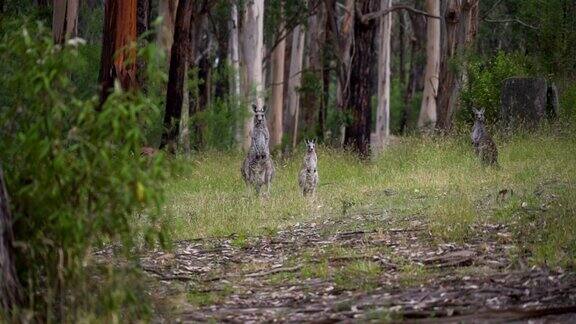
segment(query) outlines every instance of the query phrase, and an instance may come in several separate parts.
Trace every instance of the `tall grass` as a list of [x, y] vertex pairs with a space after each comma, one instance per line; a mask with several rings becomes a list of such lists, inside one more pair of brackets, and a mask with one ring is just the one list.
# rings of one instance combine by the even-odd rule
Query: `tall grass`
[[[536, 132], [496, 138], [500, 153], [500, 168], [483, 167], [474, 155], [467, 135], [429, 138], [410, 137], [404, 138], [369, 162], [360, 161], [351, 154], [325, 147], [318, 147], [320, 184], [316, 200], [302, 198], [297, 185], [297, 175], [303, 156], [303, 150], [285, 160], [276, 160], [277, 175], [269, 198], [258, 198], [246, 188], [240, 177], [239, 167], [243, 157], [240, 153], [207, 152], [199, 154], [190, 161], [178, 177], [168, 184], [168, 213], [174, 220], [175, 236], [180, 239], [231, 235], [229, 234], [258, 235], [272, 233], [282, 227], [301, 222], [320, 222], [326, 219], [347, 218], [367, 212], [378, 215], [370, 226], [385, 228], [392, 222], [415, 216], [428, 225], [433, 236], [439, 241], [466, 241], [473, 233], [475, 223], [497, 222], [511, 225], [516, 231], [520, 243], [527, 246], [536, 262], [563, 263], [576, 255], [573, 248], [576, 241], [570, 234], [576, 230], [576, 222], [571, 220], [575, 210], [576, 158], [576, 138], [573, 132], [556, 132], [547, 128]], [[534, 219], [548, 220], [536, 222], [541, 225], [527, 236], [522, 234]], [[498, 197], [503, 188], [514, 194]], [[534, 194], [539, 190], [545, 193]]]

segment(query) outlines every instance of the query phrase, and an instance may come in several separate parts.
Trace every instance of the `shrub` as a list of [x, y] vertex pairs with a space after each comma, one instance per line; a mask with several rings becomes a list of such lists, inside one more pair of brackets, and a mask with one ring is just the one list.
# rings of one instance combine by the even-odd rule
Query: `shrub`
[[[81, 51], [71, 46], [54, 46], [48, 31], [40, 24], [30, 24], [19, 21], [4, 21], [0, 27], [0, 81], [3, 86], [0, 90], [0, 161], [4, 168], [8, 190], [11, 197], [17, 253], [16, 263], [18, 275], [26, 293], [26, 308], [33, 312], [35, 318], [41, 321], [70, 316], [69, 321], [91, 310], [81, 309], [85, 294], [95, 294], [92, 290], [80, 291], [89, 279], [87, 268], [91, 248], [97, 243], [119, 241], [127, 252], [142, 236], [149, 243], [167, 241], [159, 216], [163, 197], [161, 187], [165, 174], [163, 155], [145, 159], [139, 153], [145, 139], [142, 127], [158, 109], [152, 101], [137, 93], [125, 93], [117, 88], [99, 111], [97, 98], [80, 99], [77, 85], [71, 81]], [[117, 305], [106, 304], [94, 306], [102, 317], [115, 310]], [[127, 298], [101, 298], [121, 303], [128, 302]], [[147, 225], [136, 228], [134, 218]], [[110, 293], [119, 294], [116, 286]]]
[[486, 113], [487, 123], [493, 123], [497, 120], [500, 107], [500, 98], [502, 83], [506, 78], [521, 76], [528, 76], [530, 71], [527, 57], [518, 53], [508, 53], [500, 52], [488, 62], [478, 58], [471, 58], [468, 64], [468, 84], [462, 91], [461, 97], [463, 109], [459, 110], [456, 115], [456, 121], [460, 123], [471, 123], [473, 118], [471, 111], [471, 107], [486, 108]]

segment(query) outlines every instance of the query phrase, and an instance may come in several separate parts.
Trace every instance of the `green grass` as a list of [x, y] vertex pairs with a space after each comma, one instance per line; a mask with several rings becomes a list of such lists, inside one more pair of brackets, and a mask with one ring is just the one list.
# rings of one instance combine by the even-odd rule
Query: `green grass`
[[211, 291], [206, 291], [192, 290], [188, 292], [186, 296], [189, 303], [196, 306], [201, 307], [215, 304], [220, 303], [228, 296], [233, 293], [233, 287], [226, 285], [220, 289]]
[[[576, 230], [575, 212], [576, 208], [576, 137], [573, 131], [559, 133], [541, 130], [531, 135], [521, 134], [506, 138], [496, 137], [499, 153], [500, 169], [483, 167], [473, 154], [467, 134], [450, 138], [436, 137], [430, 138], [408, 137], [391, 147], [369, 162], [359, 161], [352, 154], [324, 147], [318, 147], [320, 186], [315, 200], [303, 199], [296, 183], [303, 152], [285, 160], [276, 160], [276, 175], [269, 199], [259, 199], [247, 190], [240, 177], [239, 167], [243, 157], [240, 153], [205, 152], [193, 157], [183, 171], [167, 185], [169, 201], [167, 213], [173, 218], [176, 239], [223, 236], [235, 233], [240, 239], [235, 243], [242, 247], [244, 238], [253, 235], [269, 235], [284, 227], [300, 222], [320, 222], [324, 219], [349, 218], [370, 214], [367, 224], [348, 222], [353, 227], [369, 226], [373, 229], [387, 229], [393, 221], [408, 217], [417, 217], [427, 224], [434, 238], [440, 241], [466, 241], [473, 233], [473, 224], [485, 222], [497, 222], [511, 225], [515, 230], [517, 243], [528, 250], [530, 259], [535, 263], [573, 265], [576, 254], [576, 238], [572, 235]], [[498, 192], [503, 189], [513, 190], [513, 196], [498, 200]]]

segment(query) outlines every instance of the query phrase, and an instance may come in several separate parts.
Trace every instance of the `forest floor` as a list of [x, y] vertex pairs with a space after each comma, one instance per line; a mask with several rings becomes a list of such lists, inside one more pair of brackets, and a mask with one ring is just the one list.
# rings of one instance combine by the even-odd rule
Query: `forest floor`
[[[576, 135], [545, 132], [498, 139], [501, 169], [483, 168], [476, 160], [466, 138], [419, 139], [406, 138], [370, 162], [358, 161], [350, 155], [325, 148], [319, 149], [319, 168], [321, 183], [317, 198], [305, 199], [299, 194], [295, 179], [302, 156], [277, 161], [277, 176], [270, 198], [257, 198], [245, 189], [239, 178], [240, 154], [211, 152], [194, 158], [189, 169], [168, 185], [169, 205], [166, 211], [174, 223], [175, 247], [170, 251], [147, 251], [138, 256], [140, 266], [149, 281], [149, 293], [156, 306], [155, 322], [229, 321], [233, 322], [270, 321], [295, 322], [307, 321], [322, 322], [363, 320], [445, 322], [576, 321], [576, 182]], [[97, 253], [107, 260], [114, 254], [111, 247]]]
[[[143, 269], [158, 280], [153, 293], [155, 299], [163, 302], [166, 316], [157, 320], [193, 322], [202, 321], [249, 322], [253, 321], [324, 322], [355, 320], [414, 320], [434, 322], [491, 321], [505, 322], [517, 320], [576, 321], [576, 272], [514, 264], [509, 255], [512, 246], [510, 230], [503, 226], [486, 224], [474, 228], [475, 235], [462, 244], [435, 244], [418, 217], [394, 221], [375, 214], [367, 214], [332, 220], [295, 225], [273, 236], [241, 239], [236, 237], [178, 242], [172, 253], [157, 252], [146, 255], [141, 261]], [[362, 224], [381, 220], [388, 225], [385, 230], [360, 230]]]

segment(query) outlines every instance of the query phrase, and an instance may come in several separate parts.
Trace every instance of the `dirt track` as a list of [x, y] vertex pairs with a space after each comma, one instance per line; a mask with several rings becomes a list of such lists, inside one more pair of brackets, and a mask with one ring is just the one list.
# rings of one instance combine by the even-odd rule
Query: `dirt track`
[[173, 253], [153, 252], [141, 257], [141, 266], [157, 283], [151, 294], [164, 304], [164, 312], [157, 317], [157, 321], [228, 321], [232, 322], [271, 321], [294, 322], [309, 321], [320, 322], [347, 321], [363, 319], [388, 320], [502, 322], [532, 320], [547, 322], [576, 321], [576, 273], [525, 266], [523, 261], [514, 257], [511, 236], [506, 227], [486, 224], [473, 230], [476, 236], [461, 244], [438, 244], [431, 238], [422, 222], [416, 219], [404, 221], [400, 226], [377, 230], [362, 230], [362, 223], [374, 222], [373, 216], [367, 215], [319, 223], [298, 224], [268, 237], [211, 239], [177, 242]]

